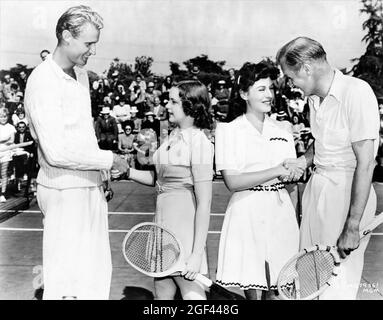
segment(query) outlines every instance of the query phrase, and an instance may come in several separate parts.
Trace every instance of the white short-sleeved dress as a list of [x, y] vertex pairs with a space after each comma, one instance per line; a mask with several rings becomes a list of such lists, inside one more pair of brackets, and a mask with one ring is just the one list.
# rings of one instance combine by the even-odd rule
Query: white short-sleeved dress
[[[221, 233], [216, 280], [220, 285], [238, 287], [245, 290], [250, 289], [275, 290], [279, 272], [288, 259], [297, 253], [299, 244], [299, 231], [295, 211], [289, 195], [283, 184], [277, 178], [255, 187], [251, 189], [233, 193], [227, 208]], [[280, 164], [284, 159], [296, 157], [293, 136], [279, 126], [278, 122], [266, 116], [262, 134], [243, 115], [228, 123], [222, 123], [217, 126], [216, 133], [216, 164], [217, 170], [235, 170], [240, 174], [260, 171], [268, 169]], [[270, 281], [270, 287], [267, 282], [265, 268], [265, 262], [269, 263]]]
[[[155, 221], [172, 231], [180, 241], [185, 251], [185, 260], [192, 252], [194, 241], [196, 206], [196, 201], [193, 187], [196, 182], [208, 181], [212, 181], [213, 175], [213, 158], [214, 150], [213, 146], [202, 130], [193, 127], [183, 130], [178, 128], [174, 129], [153, 155], [153, 160], [156, 168], [157, 178], [157, 189], [158, 193], [156, 207]], [[201, 264], [200, 273], [205, 274], [208, 272], [206, 250]]]

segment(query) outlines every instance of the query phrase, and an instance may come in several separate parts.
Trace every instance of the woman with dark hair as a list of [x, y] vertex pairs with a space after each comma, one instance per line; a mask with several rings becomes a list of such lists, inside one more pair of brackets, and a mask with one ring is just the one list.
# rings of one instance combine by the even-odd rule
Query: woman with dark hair
[[283, 162], [285, 158], [296, 157], [293, 136], [281, 127], [277, 121], [271, 119], [266, 115], [270, 111], [273, 98], [273, 81], [278, 75], [279, 70], [266, 62], [255, 64], [247, 62], [239, 71], [232, 94], [232, 105], [235, 117], [232, 122], [217, 124], [215, 141], [216, 151], [216, 168], [221, 171], [226, 185], [233, 194], [227, 207], [220, 240], [217, 276], [217, 282], [224, 286], [234, 286], [245, 290], [245, 296], [249, 299], [257, 299], [259, 289], [265, 292], [275, 290], [278, 274], [285, 262], [298, 251], [299, 233], [295, 210], [290, 197], [282, 181], [288, 177], [296, 175], [293, 169], [286, 169]]
[[169, 92], [173, 85], [173, 80], [171, 76], [166, 76], [164, 82], [163, 82], [161, 87], [162, 95], [161, 97], [162, 101], [167, 100], [169, 100]]
[[156, 208], [155, 221], [172, 231], [181, 242], [186, 252], [185, 259], [185, 268], [181, 276], [172, 276], [154, 279], [156, 299], [173, 299], [178, 285], [184, 299], [206, 299], [204, 288], [198, 283], [193, 281], [198, 273], [207, 274], [207, 258], [205, 249], [209, 223], [212, 192], [213, 162], [213, 146], [204, 133], [202, 129], [210, 129], [212, 122], [209, 114], [210, 100], [207, 89], [201, 82], [194, 80], [180, 82], [169, 90], [169, 101], [166, 107], [169, 113], [169, 121], [177, 126], [164, 141], [154, 154], [153, 159], [155, 166], [155, 171], [144, 171], [130, 168], [126, 177], [144, 185], [157, 185], [158, 194]]

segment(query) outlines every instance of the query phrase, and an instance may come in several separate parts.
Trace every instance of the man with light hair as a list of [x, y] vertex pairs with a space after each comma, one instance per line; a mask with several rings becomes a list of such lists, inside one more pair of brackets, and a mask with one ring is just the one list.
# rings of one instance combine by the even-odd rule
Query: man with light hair
[[305, 248], [318, 244], [337, 246], [340, 256], [347, 259], [341, 264], [341, 271], [334, 284], [321, 295], [319, 299], [356, 299], [363, 269], [364, 253], [369, 241], [369, 236], [360, 241], [359, 233], [374, 216], [376, 209], [376, 195], [372, 185], [372, 178], [379, 139], [379, 118], [377, 100], [370, 86], [363, 80], [344, 75], [327, 62], [326, 53], [321, 44], [314, 40], [304, 37], [299, 37], [284, 45], [277, 54], [277, 61], [293, 86], [300, 88], [308, 98], [310, 109], [310, 120], [311, 132], [315, 139], [305, 154], [296, 160], [285, 161], [287, 167], [298, 164], [303, 170], [315, 163], [315, 169], [304, 191], [302, 202], [302, 215], [300, 248]]
[[109, 299], [112, 268], [108, 228], [108, 212], [107, 203], [102, 185], [102, 171], [113, 168], [123, 172], [127, 171], [127, 163], [111, 152], [99, 149], [93, 125], [87, 72], [80, 67], [85, 66], [90, 56], [96, 54], [96, 47], [103, 24], [102, 17], [87, 6], [77, 6], [69, 9], [59, 18], [56, 28], [58, 43], [52, 55], [48, 55], [40, 65], [36, 67], [28, 79], [25, 100], [25, 107], [33, 138], [37, 140], [38, 146], [40, 168], [37, 180], [37, 200], [44, 217], [43, 258], [44, 299]]

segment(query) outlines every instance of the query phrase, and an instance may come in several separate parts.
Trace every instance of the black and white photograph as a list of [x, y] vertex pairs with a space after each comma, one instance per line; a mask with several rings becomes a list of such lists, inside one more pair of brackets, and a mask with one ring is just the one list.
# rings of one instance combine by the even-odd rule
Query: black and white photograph
[[137, 311], [142, 319], [213, 316], [235, 319], [241, 315], [240, 306], [255, 300], [383, 300], [383, 121], [383, 0], [56, 0], [0, 0], [0, 300], [115, 300], [146, 301]]

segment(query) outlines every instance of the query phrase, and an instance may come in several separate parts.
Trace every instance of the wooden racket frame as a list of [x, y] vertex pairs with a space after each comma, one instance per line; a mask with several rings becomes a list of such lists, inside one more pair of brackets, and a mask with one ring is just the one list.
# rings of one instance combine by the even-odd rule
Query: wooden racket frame
[[[340, 265], [342, 261], [337, 250], [337, 246], [315, 245], [309, 248], [305, 248], [288, 260], [281, 270], [279, 274], [277, 282], [278, 292], [280, 296], [283, 300], [312, 300], [322, 294], [327, 288], [331, 286], [340, 272]], [[328, 251], [332, 255], [334, 263], [334, 267], [330, 279], [323, 285], [314, 293], [304, 298], [300, 299], [299, 294], [299, 288], [298, 291], [298, 299], [292, 299], [286, 296], [283, 292], [281, 283], [281, 276], [285, 270], [289, 267], [290, 263], [302, 256], [306, 254], [315, 251]], [[383, 222], [383, 213], [380, 213], [372, 218], [370, 222], [360, 233], [360, 239], [362, 239], [368, 235], [378, 226]], [[296, 287], [300, 288], [299, 287], [299, 283], [296, 283]]]

